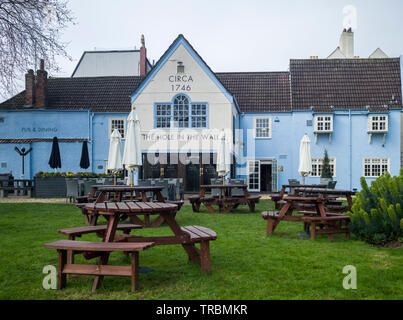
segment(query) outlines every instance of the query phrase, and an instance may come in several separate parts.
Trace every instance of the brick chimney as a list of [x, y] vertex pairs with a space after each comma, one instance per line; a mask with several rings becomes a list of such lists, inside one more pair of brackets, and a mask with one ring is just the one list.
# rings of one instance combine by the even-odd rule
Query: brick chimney
[[45, 108], [47, 105], [47, 95], [48, 91], [47, 84], [47, 77], [48, 75], [44, 68], [44, 61], [42, 58], [40, 61], [40, 68], [37, 72], [36, 83], [36, 90], [35, 88], [36, 93], [35, 104], [36, 108]]
[[31, 68], [25, 75], [25, 88], [26, 92], [25, 95], [25, 105], [28, 106], [33, 106], [35, 102], [35, 77], [34, 72]]
[[140, 76], [142, 76], [146, 75], [147, 71], [147, 60], [145, 42], [144, 35], [142, 35], [141, 38], [140, 58]]

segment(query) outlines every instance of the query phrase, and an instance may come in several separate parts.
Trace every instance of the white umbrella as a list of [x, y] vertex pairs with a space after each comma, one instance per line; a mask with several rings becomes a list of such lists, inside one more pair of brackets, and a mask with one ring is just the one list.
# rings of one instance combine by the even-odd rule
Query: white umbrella
[[309, 175], [312, 171], [312, 162], [310, 148], [310, 140], [307, 134], [305, 133], [304, 137], [302, 139], [300, 144], [299, 163], [299, 167], [298, 171], [299, 173], [303, 178], [303, 184], [305, 184], [305, 177]]
[[225, 140], [225, 136], [224, 131], [221, 135], [221, 137], [219, 147], [217, 155], [217, 168], [216, 170], [219, 177], [223, 177], [223, 185], [224, 183], [224, 178], [230, 171], [230, 161], [231, 163], [230, 157], [230, 153], [227, 145]]
[[121, 148], [121, 135], [119, 131], [120, 130], [115, 129], [112, 133], [110, 137], [110, 142], [108, 158], [108, 164], [107, 169], [112, 171], [113, 172], [115, 176], [114, 183], [116, 186], [116, 174], [118, 171], [123, 169], [122, 161]]
[[127, 120], [128, 120], [127, 132], [125, 145], [123, 159], [123, 163], [129, 171], [130, 177], [130, 184], [128, 180], [128, 183], [133, 187], [133, 177], [134, 173], [138, 167], [142, 166], [141, 143], [141, 137], [140, 122], [137, 114], [134, 108], [129, 115]]

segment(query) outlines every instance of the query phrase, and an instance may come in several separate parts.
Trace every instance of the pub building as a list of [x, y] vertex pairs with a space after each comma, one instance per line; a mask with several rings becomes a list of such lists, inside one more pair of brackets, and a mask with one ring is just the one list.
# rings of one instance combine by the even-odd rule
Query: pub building
[[126, 120], [131, 109], [135, 108], [140, 118], [143, 160], [143, 165], [139, 172], [139, 178], [183, 178], [186, 192], [198, 192], [200, 184], [208, 184], [216, 175], [216, 157], [221, 135], [225, 135], [226, 144], [232, 157], [230, 177], [245, 179], [251, 192], [265, 192], [276, 191], [290, 179], [301, 179], [298, 173], [299, 143], [305, 133], [310, 137], [313, 170], [305, 183], [319, 183], [324, 151], [328, 150], [333, 176], [339, 189], [360, 189], [360, 177], [364, 176], [369, 181], [386, 172], [397, 175], [401, 166], [402, 126], [402, 58], [389, 58], [379, 47], [367, 59], [354, 56], [354, 33], [350, 30], [343, 30], [338, 48], [326, 58], [290, 59], [289, 71], [271, 72], [214, 72], [182, 34], [178, 36], [155, 64], [148, 61], [144, 37], [142, 37], [140, 50], [120, 51], [85, 51], [71, 77], [61, 78], [48, 77], [43, 60], [39, 71], [29, 70], [25, 76], [26, 89], [0, 105], [0, 173], [11, 173], [18, 178], [21, 174], [20, 158], [13, 148], [33, 148], [25, 160], [25, 178], [32, 178], [39, 171], [51, 171], [48, 162], [53, 137], [58, 136], [63, 167], [58, 171], [73, 172], [84, 171], [79, 165], [82, 141], [88, 141], [90, 166], [86, 171], [101, 173], [106, 172], [110, 133], [115, 129], [120, 130], [125, 144]]

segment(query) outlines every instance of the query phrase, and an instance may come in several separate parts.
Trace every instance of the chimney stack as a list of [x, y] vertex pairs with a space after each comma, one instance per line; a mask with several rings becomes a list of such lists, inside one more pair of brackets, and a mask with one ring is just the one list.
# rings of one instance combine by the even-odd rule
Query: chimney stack
[[344, 29], [341, 35], [340, 40], [340, 44], [339, 46], [341, 51], [347, 59], [348, 58], [354, 58], [354, 33], [350, 27], [348, 30]]
[[142, 35], [141, 38], [140, 58], [140, 76], [142, 76], [146, 75], [147, 71], [147, 60], [145, 42], [144, 35]]
[[47, 105], [47, 95], [48, 91], [47, 84], [48, 74], [45, 70], [44, 65], [44, 61], [42, 58], [40, 61], [40, 68], [37, 72], [36, 87], [35, 92], [36, 90], [36, 97], [35, 102], [36, 108], [45, 108]]
[[26, 92], [25, 95], [25, 105], [28, 106], [33, 106], [35, 102], [35, 77], [34, 72], [31, 68], [25, 75], [25, 88]]

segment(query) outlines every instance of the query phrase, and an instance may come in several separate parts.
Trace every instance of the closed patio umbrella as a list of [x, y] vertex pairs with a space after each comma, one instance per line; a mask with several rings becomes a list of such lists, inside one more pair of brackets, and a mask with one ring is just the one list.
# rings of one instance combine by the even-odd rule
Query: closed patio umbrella
[[224, 183], [224, 178], [230, 171], [230, 153], [228, 147], [226, 143], [225, 136], [224, 132], [222, 132], [220, 139], [219, 146], [217, 154], [217, 168], [216, 170], [219, 177], [223, 177], [223, 185]]
[[108, 158], [108, 164], [107, 169], [112, 171], [114, 174], [114, 185], [116, 185], [116, 174], [118, 171], [123, 169], [122, 161], [121, 148], [121, 135], [119, 131], [120, 130], [115, 129], [112, 133], [110, 138], [110, 142]]
[[134, 108], [130, 113], [128, 117], [128, 122], [126, 139], [123, 158], [123, 163], [129, 171], [130, 177], [130, 185], [133, 186], [133, 177], [136, 170], [142, 165], [141, 144], [141, 137], [140, 122], [137, 114]]
[[82, 150], [80, 162], [80, 168], [84, 169], [88, 169], [90, 165], [89, 155], [88, 150], [87, 141], [83, 141], [82, 148]]
[[300, 143], [299, 163], [299, 167], [298, 171], [299, 173], [303, 178], [303, 186], [305, 183], [305, 177], [309, 175], [312, 171], [312, 162], [310, 148], [310, 140], [306, 132]]
[[56, 171], [57, 168], [61, 168], [61, 160], [59, 146], [57, 137], [54, 137], [53, 140], [52, 145], [52, 149], [48, 164], [49, 164], [50, 167]]

